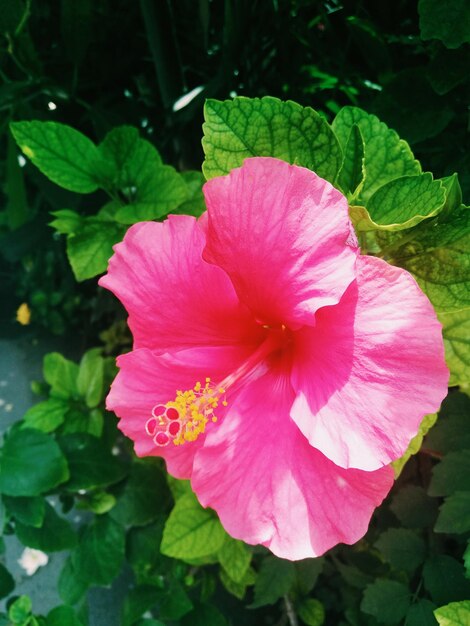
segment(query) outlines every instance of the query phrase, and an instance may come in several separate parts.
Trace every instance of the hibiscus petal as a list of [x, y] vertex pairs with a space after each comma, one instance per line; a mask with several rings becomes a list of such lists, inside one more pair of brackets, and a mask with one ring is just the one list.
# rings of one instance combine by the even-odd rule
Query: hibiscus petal
[[205, 235], [194, 218], [187, 216], [172, 216], [163, 223], [145, 222], [134, 225], [128, 230], [123, 242], [115, 246], [115, 253], [109, 263], [108, 273], [100, 279], [99, 284], [113, 292], [121, 301], [129, 313], [129, 325], [134, 336], [136, 348], [144, 347], [161, 350], [199, 345], [225, 345], [250, 340], [259, 330], [247, 309], [240, 304], [230, 280], [221, 269], [204, 261], [201, 256], [205, 243]]
[[[189, 349], [177, 352], [161, 354], [142, 348], [120, 356], [117, 361], [120, 370], [112, 386], [106, 402], [107, 409], [115, 412], [120, 419], [118, 426], [123, 433], [134, 441], [136, 455], [141, 456], [162, 456], [166, 461], [170, 473], [178, 478], [187, 478], [191, 476], [194, 454], [204, 441], [205, 434], [201, 434], [196, 441], [177, 446], [171, 443], [165, 447], [156, 446], [150, 436], [146, 434], [145, 426], [152, 414], [152, 409], [158, 404], [174, 400], [177, 390], [185, 390], [192, 389], [198, 380], [204, 383], [206, 376], [216, 383], [221, 380], [244, 360], [249, 353], [250, 349], [234, 347], [210, 347]], [[218, 414], [222, 413], [224, 409], [220, 407]]]
[[354, 267], [357, 253], [351, 233], [347, 202], [343, 195], [327, 182], [309, 170], [271, 158], [254, 158], [246, 160], [241, 168], [235, 169], [227, 176], [215, 178], [206, 183], [203, 189], [208, 209], [207, 245], [203, 257], [224, 269], [229, 275], [241, 300], [265, 323], [282, 323], [294, 327], [304, 324], [314, 324], [313, 315], [318, 308], [337, 303], [355, 276]]
[[436, 412], [447, 392], [448, 372], [445, 362], [441, 326], [431, 305], [410, 274], [377, 258], [362, 256], [357, 261], [357, 281], [350, 286], [339, 304], [318, 312], [316, 327], [297, 331], [292, 383], [298, 394], [290, 414], [311, 444], [339, 466], [374, 470], [402, 456], [425, 414]]
[[295, 560], [318, 556], [338, 543], [354, 543], [365, 534], [373, 511], [383, 500], [393, 483], [393, 473], [389, 467], [373, 472], [341, 469], [312, 447], [289, 417], [289, 411], [295, 394], [286, 377], [270, 372], [242, 390], [232, 402], [224, 421], [208, 433], [204, 445], [196, 454], [192, 478], [192, 486], [202, 505], [214, 508], [228, 533], [249, 543], [262, 543], [279, 557]]

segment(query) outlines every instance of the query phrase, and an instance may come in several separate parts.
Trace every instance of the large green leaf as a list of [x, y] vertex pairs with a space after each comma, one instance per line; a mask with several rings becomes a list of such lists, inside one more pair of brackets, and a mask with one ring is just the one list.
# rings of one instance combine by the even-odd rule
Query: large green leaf
[[464, 600], [460, 602], [454, 602], [435, 610], [434, 614], [440, 626], [468, 626], [470, 623], [470, 600]]
[[409, 234], [405, 235], [403, 245], [396, 244], [390, 254], [392, 261], [414, 274], [423, 290], [438, 311], [458, 311], [470, 306], [470, 210], [464, 205], [440, 219], [426, 221]]
[[462, 44], [470, 42], [470, 6], [467, 0], [419, 0], [418, 6], [421, 37], [423, 40], [438, 39], [442, 41], [447, 48], [457, 48]]
[[436, 607], [436, 605], [426, 599], [420, 599], [409, 608], [406, 617], [405, 626], [437, 626], [437, 622], [434, 616], [433, 612]]
[[45, 500], [41, 497], [14, 497], [4, 495], [2, 499], [9, 514], [10, 514], [20, 523], [38, 528], [43, 524], [45, 513]]
[[390, 129], [375, 116], [367, 113], [360, 108], [348, 106], [340, 110], [333, 123], [332, 127], [341, 145], [345, 148], [352, 128], [356, 123], [359, 128], [364, 141], [364, 156], [365, 180], [360, 195], [361, 199], [365, 201], [379, 188], [391, 180], [407, 175], [415, 175], [421, 173], [421, 168], [419, 162], [415, 160], [409, 146], [405, 141], [400, 139], [396, 132]]
[[459, 311], [445, 313], [439, 312], [439, 318], [443, 326], [443, 333], [446, 357], [446, 361], [451, 373], [449, 385], [469, 384], [470, 380], [470, 307]]
[[450, 495], [456, 491], [468, 489], [470, 486], [469, 480], [470, 472], [470, 449], [447, 453], [441, 462], [433, 468], [433, 473], [429, 489], [429, 494], [433, 496], [445, 496]]
[[438, 605], [446, 604], [450, 602], [464, 600], [470, 596], [470, 581], [466, 580], [465, 575], [464, 566], [459, 562], [448, 555], [438, 554], [427, 560], [423, 569], [423, 577], [425, 589], [429, 592], [433, 601]]
[[30, 429], [12, 431], [6, 439], [3, 447], [0, 451], [0, 492], [11, 496], [35, 496], [46, 492], [68, 479], [69, 473], [66, 461], [58, 445], [52, 438], [37, 430]]
[[218, 558], [222, 566], [229, 576], [236, 582], [241, 582], [245, 576], [251, 561], [251, 553], [243, 542], [228, 537], [219, 551]]
[[76, 615], [72, 607], [63, 605], [54, 608], [48, 613], [46, 622], [46, 626], [83, 626], [81, 622]]
[[47, 552], [59, 551], [71, 548], [76, 544], [77, 538], [69, 523], [63, 518], [58, 515], [50, 504], [46, 502], [45, 515], [42, 526], [38, 528], [17, 522], [15, 527], [18, 539], [26, 546]]
[[437, 509], [438, 503], [436, 499], [429, 497], [423, 488], [415, 485], [408, 484], [395, 492], [390, 507], [393, 512], [402, 525], [408, 528], [425, 528], [433, 525], [437, 515]]
[[239, 97], [232, 100], [221, 101], [209, 100], [205, 103], [204, 113], [205, 117], [203, 145], [205, 156], [203, 171], [207, 179], [226, 174], [232, 169], [241, 166], [245, 158], [256, 156], [271, 156], [312, 169], [320, 176], [331, 182], [335, 180], [341, 165], [342, 156], [340, 147], [335, 136], [324, 119], [309, 107], [303, 107], [291, 101], [284, 102], [274, 97], [252, 98]]
[[15, 122], [10, 125], [14, 137], [23, 152], [50, 180], [66, 189], [80, 193], [89, 193], [98, 189], [101, 183], [101, 174], [105, 165], [97, 148], [90, 139], [74, 129], [63, 124], [51, 122], [30, 121], [32, 122]]
[[462, 392], [454, 391], [447, 396], [443, 403], [439, 413], [439, 419], [436, 425], [426, 437], [426, 447], [444, 454], [461, 450], [470, 449], [470, 397]]
[[188, 494], [181, 497], [176, 503], [165, 525], [161, 547], [162, 553], [173, 558], [186, 559], [195, 559], [217, 553], [226, 539], [226, 534], [214, 512], [207, 509], [203, 509], [193, 494]]

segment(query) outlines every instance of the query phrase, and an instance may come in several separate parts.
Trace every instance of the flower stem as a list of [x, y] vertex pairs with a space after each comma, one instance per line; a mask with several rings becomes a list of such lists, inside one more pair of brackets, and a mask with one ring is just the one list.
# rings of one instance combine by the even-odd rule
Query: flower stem
[[283, 595], [285, 605], [286, 613], [288, 620], [290, 626], [299, 626], [298, 620], [295, 612], [294, 607], [288, 595]]

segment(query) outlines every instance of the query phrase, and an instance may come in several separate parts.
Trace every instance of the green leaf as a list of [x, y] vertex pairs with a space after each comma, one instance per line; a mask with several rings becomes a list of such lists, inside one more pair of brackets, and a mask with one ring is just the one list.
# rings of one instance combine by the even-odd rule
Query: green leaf
[[395, 473], [395, 478], [398, 478], [406, 463], [412, 455], [417, 454], [421, 447], [424, 437], [433, 426], [437, 419], [437, 414], [429, 414], [424, 417], [421, 423], [417, 434], [411, 441], [404, 455], [391, 464]]
[[169, 621], [178, 620], [190, 612], [193, 608], [193, 604], [191, 600], [182, 585], [177, 581], [173, 579], [169, 579], [169, 585], [161, 595], [159, 603], [159, 617], [164, 621]]
[[251, 559], [251, 553], [243, 542], [228, 537], [222, 546], [218, 553], [218, 558], [220, 563], [228, 575], [236, 582], [240, 582], [243, 580], [250, 565]]
[[72, 565], [77, 574], [79, 580], [87, 580], [89, 584], [106, 585], [111, 583], [119, 572], [124, 559], [125, 537], [123, 527], [108, 516], [104, 515], [96, 518], [85, 530], [78, 545], [72, 554]]
[[80, 362], [77, 383], [77, 388], [79, 393], [85, 400], [86, 405], [90, 408], [94, 408], [99, 404], [103, 397], [104, 387], [104, 360], [101, 354], [101, 348], [96, 348], [87, 351], [83, 356]]
[[340, 187], [345, 194], [349, 194], [353, 197], [359, 193], [365, 178], [365, 166], [364, 153], [365, 149], [364, 142], [359, 126], [357, 124], [353, 124], [347, 141], [345, 147], [342, 166], [338, 176], [338, 183]]
[[133, 626], [137, 620], [157, 603], [161, 595], [160, 590], [154, 586], [142, 585], [130, 590], [124, 600], [122, 611], [122, 618], [121, 622], [122, 626]]
[[462, 206], [443, 219], [432, 220], [422, 223], [412, 233], [413, 237], [405, 235], [403, 245], [396, 245], [390, 255], [393, 262], [414, 274], [420, 286], [429, 298], [436, 309], [441, 312], [458, 311], [470, 306], [470, 209]]
[[197, 171], [185, 171], [180, 173], [187, 186], [188, 194], [188, 199], [178, 206], [174, 213], [181, 214], [192, 215], [198, 217], [206, 210], [205, 201], [202, 189], [205, 179], [202, 173]]
[[322, 626], [325, 620], [325, 610], [322, 604], [317, 599], [308, 598], [301, 601], [297, 608], [298, 615], [302, 622], [308, 626]]
[[445, 456], [438, 465], [433, 468], [433, 473], [429, 488], [429, 494], [432, 496], [445, 496], [453, 494], [456, 490], [465, 490], [469, 488], [470, 464], [470, 449], [450, 453]]
[[184, 616], [181, 622], [182, 626], [228, 626], [226, 619], [219, 611], [216, 607], [206, 604], [200, 604], [194, 608], [191, 612]]
[[307, 595], [315, 586], [319, 576], [323, 570], [324, 560], [320, 557], [315, 558], [310, 558], [298, 561], [295, 562], [296, 579], [296, 585], [302, 595]]
[[442, 605], [451, 602], [466, 599], [470, 594], [470, 581], [466, 580], [463, 565], [449, 556], [445, 555], [436, 555], [426, 561], [423, 570], [423, 575], [424, 585], [426, 589], [430, 594], [433, 601], [438, 605]]
[[[443, 332], [446, 360], [448, 366], [451, 374], [449, 384], [451, 386], [468, 384], [470, 381], [470, 307], [460, 310], [448, 313], [440, 312], [438, 316], [443, 326]], [[461, 285], [464, 289], [466, 285]]]
[[462, 44], [470, 42], [470, 6], [466, 0], [419, 0], [418, 7], [421, 36], [422, 40], [438, 39], [442, 41], [447, 48], [457, 48]]
[[55, 608], [50, 611], [47, 616], [46, 626], [83, 626], [82, 622], [78, 618], [75, 612], [72, 607], [63, 605]]
[[249, 608], [257, 608], [266, 605], [273, 604], [284, 595], [288, 593], [295, 582], [295, 568], [293, 562], [273, 557], [266, 557], [262, 562], [255, 584], [254, 595], [254, 600]]
[[60, 551], [71, 548], [76, 544], [77, 538], [75, 533], [68, 522], [57, 514], [52, 506], [46, 502], [44, 520], [42, 525], [39, 529], [32, 526], [25, 525], [19, 522], [16, 523], [16, 533], [18, 538], [25, 546], [47, 552]]
[[63, 357], [60, 353], [53, 352], [45, 355], [43, 363], [43, 372], [45, 380], [51, 387], [51, 395], [56, 398], [66, 399], [73, 398], [78, 398], [77, 379], [79, 370], [77, 364]]
[[101, 409], [96, 408], [89, 411], [85, 411], [80, 407], [77, 408], [71, 407], [67, 413], [65, 422], [61, 428], [61, 433], [64, 434], [87, 433], [96, 437], [101, 437], [103, 429], [104, 418]]
[[439, 419], [436, 425], [428, 434], [426, 438], [426, 447], [432, 450], [438, 451], [445, 454], [451, 452], [470, 448], [470, 397], [461, 392], [454, 391], [446, 397], [439, 412]]
[[454, 602], [435, 610], [434, 614], [440, 626], [467, 626], [470, 622], [470, 600], [465, 600], [460, 602]]
[[403, 526], [410, 528], [425, 528], [433, 525], [437, 515], [437, 501], [427, 495], [423, 488], [415, 485], [406, 485], [396, 492], [392, 499], [390, 507], [391, 509]]
[[[462, 534], [470, 532], [470, 491], [458, 491], [448, 497], [440, 508], [440, 512], [438, 518], [434, 527], [434, 531], [438, 533], [449, 533]], [[468, 473], [465, 480], [468, 486]]]
[[112, 248], [117, 243], [121, 241], [124, 235], [126, 228], [122, 225], [110, 220], [106, 220], [96, 217], [89, 217], [84, 220], [80, 230], [70, 235], [67, 239], [67, 254], [75, 276], [76, 280], [80, 282], [87, 279], [92, 278], [106, 271], [109, 259], [113, 252]]
[[25, 525], [32, 526], [38, 528], [43, 524], [45, 513], [45, 500], [41, 497], [13, 497], [4, 495], [2, 499], [8, 512], [19, 522]]
[[439, 181], [435, 181], [429, 172], [414, 176], [404, 176], [393, 180], [376, 190], [367, 202], [366, 207], [375, 228], [395, 231], [410, 228], [425, 219], [434, 216], [443, 208], [445, 201], [445, 189]]
[[421, 170], [419, 162], [415, 160], [409, 146], [405, 141], [400, 139], [395, 131], [390, 129], [375, 116], [367, 113], [360, 108], [347, 106], [341, 109], [333, 122], [332, 127], [341, 145], [345, 149], [352, 127], [357, 123], [364, 141], [364, 165], [366, 174], [364, 184], [360, 194], [361, 198], [365, 201], [378, 189], [390, 181], [403, 176], [420, 174]]
[[[7, 205], [5, 209], [8, 225], [13, 230], [20, 227], [28, 220], [29, 214], [23, 171], [18, 161], [18, 149], [10, 133], [8, 139], [6, 166], [6, 170], [5, 193], [7, 197]], [[4, 10], [4, 6], [2, 6], [2, 11]]]
[[32, 603], [30, 598], [26, 595], [22, 595], [17, 598], [10, 606], [8, 612], [8, 617], [14, 624], [18, 624], [24, 626], [25, 621], [30, 617], [32, 610]]
[[124, 525], [140, 526], [148, 523], [155, 519], [169, 504], [170, 497], [164, 476], [159, 466], [151, 462], [134, 462], [132, 466], [130, 476], [116, 505], [112, 510], [110, 514], [113, 519]]
[[363, 599], [361, 603], [361, 609], [364, 613], [374, 616], [379, 623], [394, 625], [401, 623], [409, 608], [412, 594], [408, 588], [401, 583], [390, 580], [378, 579], [376, 581], [368, 585], [364, 592]]
[[68, 479], [69, 473], [66, 461], [59, 447], [52, 438], [39, 431], [30, 429], [12, 431], [6, 439], [3, 447], [0, 451], [0, 492], [7, 495], [18, 496], [35, 496], [48, 491]]
[[193, 494], [188, 494], [181, 497], [176, 503], [165, 525], [161, 547], [162, 553], [173, 558], [186, 559], [196, 559], [217, 553], [226, 539], [226, 534], [214, 512], [207, 509], [203, 509]]
[[126, 558], [135, 570], [142, 568], [152, 567], [161, 559], [160, 546], [163, 533], [163, 527], [167, 517], [161, 514], [156, 521], [144, 527], [134, 527], [130, 529], [127, 536], [126, 551]]
[[250, 586], [254, 584], [256, 580], [256, 574], [255, 570], [250, 566], [241, 582], [236, 582], [226, 573], [224, 569], [220, 569], [220, 579], [223, 585], [228, 592], [236, 597], [241, 600], [243, 599], [246, 593], [247, 586]]
[[133, 188], [138, 187], [154, 175], [156, 169], [162, 165], [161, 158], [156, 148], [149, 142], [141, 138], [137, 129], [130, 126], [119, 126], [109, 132], [99, 147], [100, 153], [105, 160], [113, 163], [116, 174], [115, 186], [120, 189], [126, 194]]
[[468, 542], [467, 541], [467, 546], [463, 556], [465, 569], [466, 573], [465, 575], [467, 579], [470, 579], [470, 538]]
[[30, 121], [32, 122], [14, 122], [9, 125], [16, 141], [25, 155], [53, 182], [66, 189], [79, 193], [90, 193], [98, 189], [100, 185], [100, 178], [97, 173], [104, 167], [99, 151], [92, 141], [81, 133], [66, 125], [54, 122]]
[[95, 514], [100, 515], [107, 513], [116, 505], [116, 499], [113, 495], [103, 491], [95, 491], [84, 495], [76, 505], [78, 509], [89, 510], [93, 511]]
[[226, 174], [232, 169], [241, 166], [245, 158], [256, 156], [271, 156], [314, 170], [318, 175], [330, 181], [334, 181], [340, 168], [342, 156], [340, 147], [334, 134], [324, 119], [309, 107], [303, 107], [291, 101], [284, 102], [274, 97], [254, 98], [239, 97], [232, 100], [221, 101], [207, 100], [204, 108], [205, 124], [203, 125], [204, 137], [202, 142], [205, 154], [203, 172], [207, 179]]
[[30, 408], [23, 417], [25, 427], [39, 430], [45, 433], [49, 433], [54, 431], [64, 422], [65, 416], [69, 408], [68, 403], [60, 398], [51, 397], [47, 400], [37, 404]]
[[438, 626], [433, 612], [436, 607], [433, 603], [426, 599], [420, 599], [408, 609], [406, 617], [405, 626]]
[[384, 557], [394, 568], [409, 571], [414, 571], [420, 564], [424, 562], [426, 555], [426, 547], [423, 540], [416, 533], [411, 530], [400, 528], [390, 528], [381, 534], [375, 544]]
[[10, 573], [1, 562], [0, 565], [0, 598], [3, 598], [7, 596], [12, 592], [15, 587], [15, 583], [13, 578]]
[[173, 167], [165, 165], [156, 168], [148, 178], [144, 180], [137, 186], [134, 196], [129, 204], [119, 209], [116, 214], [116, 220], [123, 224], [133, 224], [140, 221], [153, 220], [163, 217], [178, 207], [188, 199], [188, 188], [182, 177]]
[[91, 583], [85, 576], [81, 576], [74, 564], [71, 555], [65, 562], [64, 566], [59, 576], [57, 589], [62, 600], [68, 604], [75, 604], [84, 594]]
[[68, 463], [70, 475], [70, 479], [63, 487], [68, 491], [88, 490], [107, 486], [120, 481], [127, 474], [127, 467], [116, 457], [112, 455], [110, 450], [104, 447], [101, 441], [86, 433], [77, 433], [61, 437], [58, 441]]
[[56, 218], [48, 224], [61, 234], [70, 234], [80, 230], [84, 220], [84, 218], [75, 211], [67, 209], [63, 209], [50, 213]]

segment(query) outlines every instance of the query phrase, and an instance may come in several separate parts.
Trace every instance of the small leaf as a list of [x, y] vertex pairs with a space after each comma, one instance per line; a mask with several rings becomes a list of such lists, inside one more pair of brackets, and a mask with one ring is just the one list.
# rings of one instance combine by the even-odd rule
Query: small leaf
[[121, 622], [122, 626], [133, 626], [138, 619], [139, 618], [156, 604], [160, 598], [161, 594], [160, 590], [154, 586], [146, 585], [142, 585], [131, 589], [125, 598], [122, 610], [122, 618]]
[[70, 478], [64, 486], [67, 491], [89, 490], [107, 486], [120, 481], [127, 474], [127, 467], [107, 449], [103, 447], [102, 442], [89, 434], [77, 433], [60, 437], [58, 441], [69, 466]]
[[356, 123], [361, 131], [364, 143], [364, 164], [366, 175], [363, 187], [360, 193], [360, 198], [365, 201], [378, 189], [390, 181], [403, 176], [420, 174], [421, 170], [420, 164], [415, 159], [407, 143], [399, 138], [396, 132], [390, 129], [374, 115], [369, 114], [357, 107], [346, 106], [341, 109], [332, 124], [333, 130], [344, 150], [352, 128]]
[[194, 608], [191, 612], [185, 615], [181, 622], [182, 626], [229, 626], [225, 618], [214, 605], [200, 604]]
[[125, 536], [123, 527], [108, 516], [104, 515], [96, 518], [85, 530], [77, 547], [72, 554], [72, 565], [77, 574], [79, 580], [86, 580], [90, 584], [106, 585], [112, 582], [120, 570], [124, 558]]
[[466, 599], [470, 594], [470, 581], [465, 579], [465, 574], [463, 565], [451, 557], [446, 555], [437, 555], [427, 560], [423, 569], [423, 575], [424, 585], [426, 589], [430, 594], [433, 601], [438, 605], [442, 605], [451, 602]]
[[51, 395], [56, 398], [66, 399], [78, 397], [77, 380], [79, 370], [77, 364], [67, 359], [57, 352], [53, 352], [45, 355], [43, 363], [43, 372], [45, 380], [51, 387]]
[[18, 624], [23, 626], [26, 621], [31, 615], [32, 607], [32, 603], [30, 598], [26, 595], [22, 595], [17, 598], [10, 606], [8, 612], [8, 617], [14, 624]]
[[76, 544], [77, 538], [69, 523], [63, 518], [58, 515], [50, 504], [46, 502], [44, 522], [40, 528], [25, 525], [19, 522], [16, 523], [16, 534], [23, 545], [46, 552], [60, 551], [71, 548]]
[[14, 497], [3, 495], [3, 501], [8, 512], [18, 521], [25, 525], [32, 526], [38, 528], [42, 526], [45, 514], [45, 500], [41, 497]]
[[426, 438], [426, 447], [431, 450], [438, 451], [445, 454], [455, 451], [462, 450], [466, 448], [470, 449], [470, 400], [469, 396], [461, 392], [454, 391], [447, 396], [443, 403], [439, 413], [439, 419], [436, 425], [428, 434]]
[[421, 36], [422, 40], [438, 39], [442, 41], [447, 48], [457, 48], [463, 44], [470, 42], [470, 6], [466, 0], [419, 0], [418, 7]]
[[62, 600], [68, 604], [75, 604], [84, 594], [92, 582], [84, 576], [80, 576], [72, 561], [72, 557], [69, 555], [59, 576], [57, 589]]
[[470, 486], [469, 480], [470, 472], [470, 450], [463, 450], [447, 454], [438, 465], [433, 468], [433, 473], [428, 493], [432, 496], [444, 496], [453, 494], [456, 490], [467, 490]]
[[69, 407], [68, 403], [62, 399], [52, 397], [45, 401], [37, 404], [27, 411], [23, 418], [25, 427], [39, 430], [45, 433], [49, 433], [54, 431], [63, 423]]
[[93, 142], [81, 133], [66, 125], [54, 122], [30, 121], [32, 122], [14, 122], [9, 125], [16, 141], [25, 155], [53, 182], [66, 189], [79, 193], [90, 193], [98, 189], [100, 182], [97, 172], [103, 167], [101, 156]]
[[295, 562], [296, 578], [296, 584], [302, 595], [307, 595], [313, 589], [314, 589], [319, 576], [323, 570], [324, 562], [323, 558], [319, 557], [315, 558], [310, 558], [298, 561]]
[[78, 618], [75, 612], [72, 607], [63, 605], [55, 608], [50, 611], [47, 616], [46, 621], [46, 626], [83, 626], [82, 622]]
[[364, 143], [360, 129], [357, 124], [353, 124], [345, 148], [343, 162], [338, 178], [338, 182], [340, 187], [344, 193], [353, 196], [359, 193], [365, 178]]
[[444, 207], [445, 199], [445, 189], [439, 181], [435, 181], [430, 173], [426, 173], [416, 176], [404, 176], [388, 182], [374, 193], [366, 203], [366, 207], [375, 228], [386, 230], [399, 230], [409, 228], [430, 217], [434, 216]]
[[69, 473], [66, 461], [59, 447], [52, 438], [39, 431], [30, 429], [12, 431], [6, 439], [3, 447], [0, 451], [0, 492], [11, 496], [35, 496], [50, 490], [68, 479]]
[[[470, 491], [458, 491], [448, 497], [440, 508], [439, 515], [433, 530], [438, 533], [449, 533], [462, 534], [470, 532]], [[468, 485], [468, 473], [466, 477]]]
[[257, 608], [266, 605], [273, 604], [283, 596], [288, 593], [295, 582], [295, 571], [294, 564], [290, 561], [273, 557], [266, 557], [262, 562], [261, 566], [256, 579], [254, 593], [254, 600], [249, 608]]
[[433, 603], [426, 599], [420, 599], [408, 609], [406, 617], [405, 626], [438, 626], [433, 612], [436, 607]]
[[440, 626], [467, 626], [470, 622], [470, 600], [465, 600], [460, 602], [454, 602], [435, 610], [434, 614]]
[[87, 279], [92, 278], [106, 271], [109, 259], [113, 252], [113, 246], [123, 238], [126, 228], [114, 221], [106, 220], [96, 217], [90, 217], [85, 219], [79, 231], [69, 236], [67, 240], [67, 254], [75, 276], [76, 280], [80, 282]]
[[86, 352], [83, 356], [80, 362], [77, 383], [77, 388], [79, 393], [85, 400], [86, 405], [90, 408], [95, 408], [100, 402], [103, 396], [104, 372], [104, 360], [101, 354], [101, 348], [95, 348]]
[[381, 534], [375, 545], [380, 551], [388, 562], [396, 569], [402, 569], [408, 571], [413, 571], [425, 560], [426, 554], [426, 547], [422, 539], [413, 531], [401, 528], [390, 528]]
[[83, 223], [84, 218], [75, 211], [67, 209], [63, 209], [50, 213], [56, 218], [48, 224], [61, 234], [71, 234], [79, 230]]
[[15, 587], [15, 583], [13, 578], [10, 573], [1, 562], [0, 565], [0, 598], [3, 598], [7, 596], [12, 592]]
[[243, 542], [228, 537], [219, 551], [218, 558], [222, 566], [228, 575], [236, 582], [241, 582], [245, 576], [251, 561], [251, 553]]
[[110, 513], [111, 517], [123, 525], [142, 526], [154, 520], [167, 506], [170, 500], [169, 492], [163, 475], [159, 466], [150, 462], [135, 462], [132, 466], [130, 476], [118, 500], [117, 504]]
[[161, 547], [162, 553], [173, 558], [186, 559], [195, 559], [217, 553], [226, 539], [226, 534], [218, 519], [212, 511], [201, 507], [193, 494], [188, 494], [181, 497], [176, 503], [165, 525]]
[[302, 600], [297, 608], [298, 615], [302, 622], [308, 626], [323, 626], [325, 619], [325, 610], [322, 604], [318, 600], [310, 598]]
[[401, 623], [409, 608], [412, 594], [408, 588], [401, 583], [390, 580], [378, 579], [366, 587], [361, 604], [361, 609], [364, 613], [374, 616], [379, 623], [392, 625]]
[[274, 97], [254, 98], [239, 97], [227, 101], [207, 100], [204, 109], [205, 119], [203, 145], [205, 156], [203, 172], [207, 179], [226, 174], [233, 168], [240, 167], [246, 158], [256, 156], [271, 156], [314, 170], [318, 175], [332, 182], [336, 177], [341, 165], [341, 149], [334, 134], [324, 119], [310, 107], [303, 107], [291, 101], [284, 102]]

